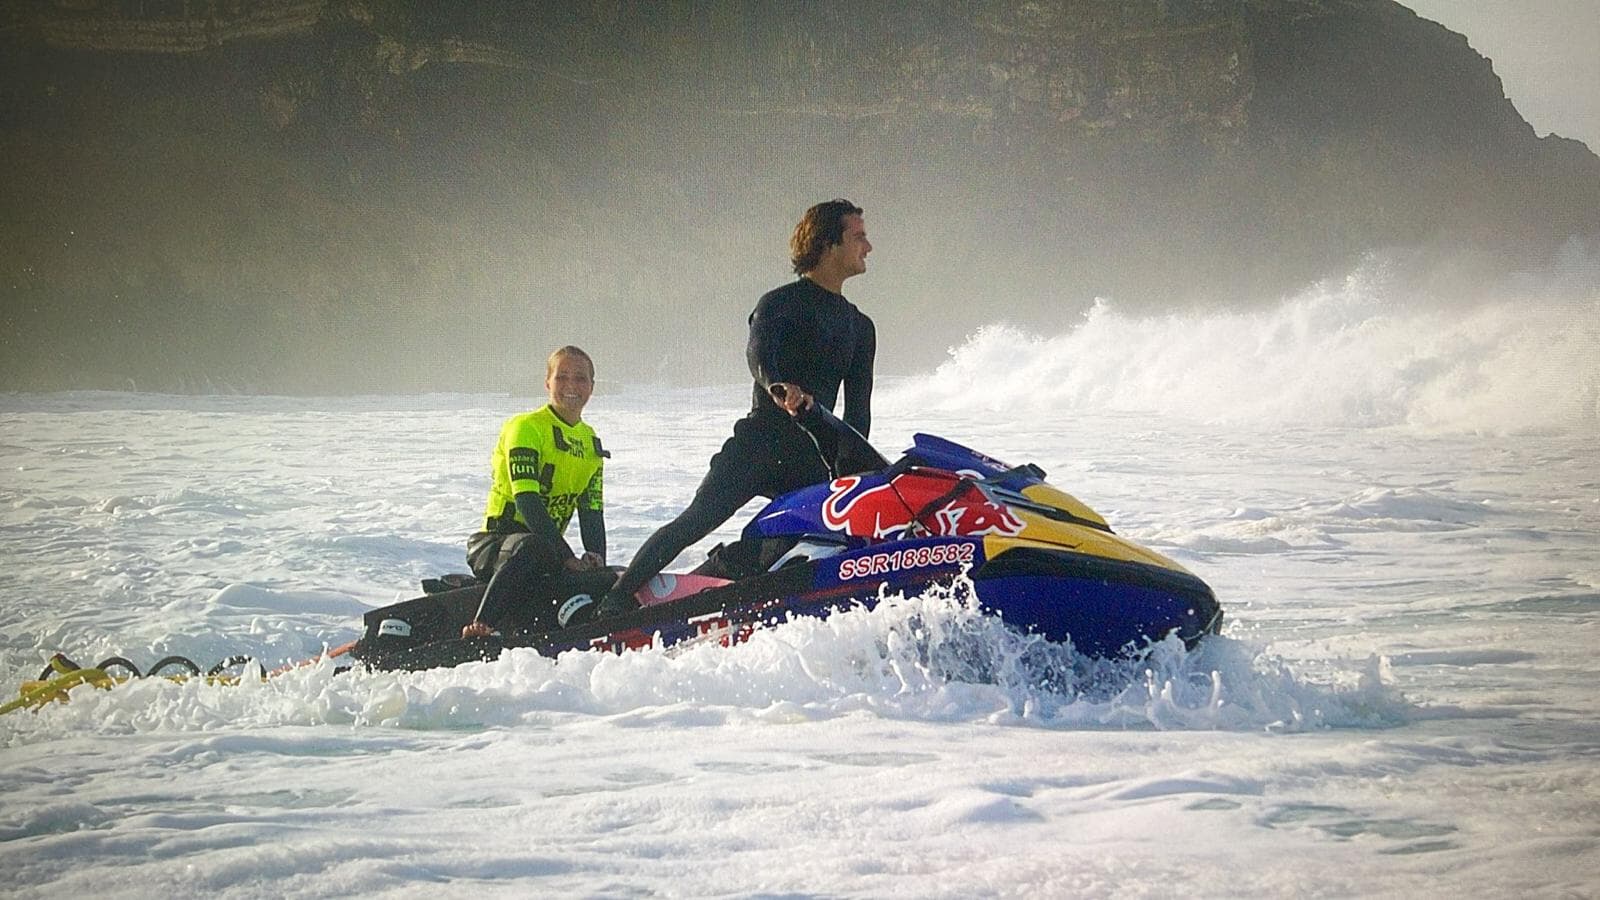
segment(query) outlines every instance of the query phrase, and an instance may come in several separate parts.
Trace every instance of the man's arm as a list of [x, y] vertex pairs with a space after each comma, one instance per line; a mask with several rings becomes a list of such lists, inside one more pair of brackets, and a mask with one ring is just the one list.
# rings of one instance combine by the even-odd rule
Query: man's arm
[[792, 383], [804, 366], [804, 360], [796, 358], [796, 354], [803, 353], [808, 339], [803, 324], [769, 293], [758, 302], [749, 319], [749, 333], [747, 345], [747, 363], [754, 380], [764, 390], [777, 383]]
[[805, 354], [815, 342], [803, 320], [789, 311], [769, 293], [760, 300], [751, 315], [747, 351], [747, 363], [758, 390], [770, 401], [793, 417], [810, 408], [813, 401], [810, 387], [796, 380], [806, 368]]
[[876, 345], [875, 326], [868, 316], [861, 314], [860, 321], [863, 327], [843, 383], [845, 414], [841, 417], [864, 437], [868, 436], [871, 422], [871, 398], [873, 386]]

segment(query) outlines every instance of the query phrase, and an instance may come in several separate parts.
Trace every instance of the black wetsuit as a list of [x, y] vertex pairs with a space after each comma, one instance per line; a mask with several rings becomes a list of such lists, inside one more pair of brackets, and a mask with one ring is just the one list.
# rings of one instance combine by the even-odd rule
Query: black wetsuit
[[836, 409], [842, 386], [846, 408], [841, 418], [865, 436], [870, 428], [870, 409], [876, 341], [874, 322], [843, 297], [802, 278], [761, 296], [750, 317], [747, 359], [754, 381], [751, 412], [735, 423], [733, 434], [714, 457], [688, 509], [648, 538], [607, 598], [602, 615], [630, 607], [630, 597], [683, 550], [712, 532], [754, 496], [774, 497], [791, 490], [828, 480], [831, 474], [814, 441], [769, 397], [768, 386], [779, 382], [799, 385], [831, 411]]

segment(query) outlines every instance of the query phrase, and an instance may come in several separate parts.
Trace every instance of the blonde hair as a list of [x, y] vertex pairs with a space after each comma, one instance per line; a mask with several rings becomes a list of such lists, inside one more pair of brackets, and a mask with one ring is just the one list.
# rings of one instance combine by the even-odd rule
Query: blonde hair
[[572, 345], [566, 345], [552, 352], [547, 360], [547, 379], [553, 375], [560, 359], [564, 357], [572, 356], [581, 357], [588, 365], [591, 382], [595, 377], [596, 371], [592, 357], [582, 349]]

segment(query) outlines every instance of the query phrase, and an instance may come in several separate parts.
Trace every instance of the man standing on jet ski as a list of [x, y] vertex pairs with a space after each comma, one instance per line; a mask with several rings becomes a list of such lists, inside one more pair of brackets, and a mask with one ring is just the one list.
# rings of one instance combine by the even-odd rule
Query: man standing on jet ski
[[[463, 638], [487, 636], [507, 608], [534, 593], [539, 582], [553, 575], [601, 569], [605, 566], [606, 536], [603, 514], [603, 459], [609, 456], [591, 427], [580, 416], [594, 389], [594, 365], [588, 354], [574, 346], [563, 346], [548, 357], [546, 387], [551, 402], [535, 411], [516, 415], [505, 421], [492, 456], [492, 480], [484, 529], [468, 539], [468, 563], [474, 575], [489, 581], [476, 616], [462, 631]], [[562, 535], [576, 511], [585, 552], [580, 557], [573, 552]], [[566, 624], [576, 608], [560, 610], [561, 624]]]
[[794, 420], [820, 405], [831, 411], [837, 407], [841, 386], [846, 400], [842, 419], [864, 436], [869, 432], [876, 339], [873, 321], [842, 296], [843, 281], [866, 271], [866, 257], [870, 251], [861, 208], [840, 198], [808, 208], [791, 236], [791, 263], [799, 279], [762, 295], [750, 316], [747, 360], [754, 382], [751, 412], [735, 423], [733, 434], [710, 461], [709, 469], [687, 510], [648, 538], [601, 604], [596, 617], [616, 615], [638, 607], [635, 593], [686, 548], [709, 534], [756, 495], [771, 498], [801, 487], [826, 481], [832, 476], [816, 442]]

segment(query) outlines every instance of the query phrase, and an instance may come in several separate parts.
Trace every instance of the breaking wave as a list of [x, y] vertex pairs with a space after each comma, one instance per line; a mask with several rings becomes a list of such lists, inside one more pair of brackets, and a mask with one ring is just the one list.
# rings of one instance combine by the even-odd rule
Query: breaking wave
[[1113, 301], [1098, 300], [1078, 326], [1056, 335], [1033, 334], [1001, 322], [977, 330], [933, 373], [881, 390], [884, 404], [902, 408], [1058, 416], [1079, 412], [1140, 413], [1216, 422], [1261, 425], [1407, 426], [1432, 431], [1508, 432], [1595, 427], [1600, 418], [1600, 264], [1577, 246], [1554, 275], [1510, 282], [1487, 299], [1464, 305], [1423, 302], [1376, 257], [1344, 279], [1322, 282], [1273, 306], [1250, 309], [1193, 311], [1144, 318], [1122, 313]]

